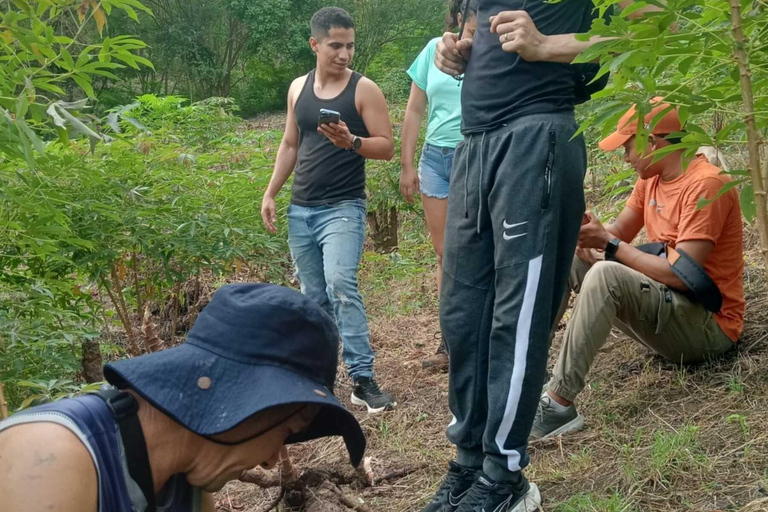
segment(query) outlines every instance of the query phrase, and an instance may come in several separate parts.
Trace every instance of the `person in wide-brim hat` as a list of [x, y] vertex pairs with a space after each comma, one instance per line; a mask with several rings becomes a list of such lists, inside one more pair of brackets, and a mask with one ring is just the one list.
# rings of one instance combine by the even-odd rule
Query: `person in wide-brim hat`
[[[65, 400], [30, 409], [0, 423], [0, 471], [10, 477], [0, 482], [0, 494], [10, 510], [44, 509], [52, 505], [63, 511], [119, 512], [124, 510], [171, 511], [211, 510], [212, 500], [201, 491], [215, 492], [246, 470], [258, 466], [269, 469], [277, 463], [284, 444], [337, 435], [343, 436], [353, 466], [359, 464], [365, 449], [365, 437], [358, 423], [333, 394], [339, 339], [334, 321], [313, 301], [293, 290], [268, 284], [239, 284], [223, 286], [199, 316], [185, 343], [174, 348], [105, 365], [105, 377], [114, 387], [94, 395]], [[21, 478], [22, 473], [36, 478]]]

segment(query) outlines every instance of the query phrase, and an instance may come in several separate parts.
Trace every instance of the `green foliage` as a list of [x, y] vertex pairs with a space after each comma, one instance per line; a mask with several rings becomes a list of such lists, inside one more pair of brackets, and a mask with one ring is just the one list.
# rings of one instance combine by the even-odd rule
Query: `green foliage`
[[[275, 282], [285, 282], [289, 273], [285, 231], [275, 238], [263, 229], [258, 208], [260, 196], [269, 178], [280, 134], [272, 132], [257, 134], [237, 129], [242, 123], [230, 113], [236, 108], [230, 100], [213, 99], [187, 106], [183, 98], [142, 96], [128, 112], [133, 116], [118, 123], [122, 134], [106, 145], [97, 146], [92, 156], [88, 141], [50, 146], [32, 181], [22, 173], [4, 175], [3, 191], [6, 197], [26, 197], [25, 204], [6, 202], [2, 221], [37, 214], [25, 224], [39, 227], [33, 239], [28, 230], [2, 239], [6, 280], [41, 282], [48, 287], [36, 303], [26, 298], [23, 310], [13, 310], [5, 328], [14, 338], [0, 353], [4, 380], [55, 379], [78, 374], [79, 343], [103, 328], [102, 304], [92, 300], [90, 293], [73, 291], [73, 282], [100, 292], [104, 301], [108, 298], [127, 334], [131, 351], [131, 319], [139, 316], [145, 303], [164, 311], [170, 303], [189, 312], [200, 305], [184, 304], [178, 293], [182, 285], [203, 275], [225, 275], [244, 266]], [[51, 230], [51, 219], [58, 221], [62, 229]], [[10, 397], [18, 406], [21, 391]], [[28, 362], [21, 368], [14, 361], [19, 358]], [[29, 205], [49, 205], [37, 211]], [[3, 305], [14, 303], [9, 295]]]
[[309, 47], [310, 19], [315, 12], [325, 6], [337, 5], [348, 10], [356, 21], [357, 52], [352, 67], [382, 81], [390, 72], [404, 70], [430, 38], [442, 34], [446, 2], [433, 0], [343, 0], [336, 2], [321, 0], [195, 0], [180, 2], [168, 0], [146, 0], [155, 17], [140, 12], [138, 18], [142, 23], [138, 27], [128, 15], [115, 14], [105, 30], [111, 35], [134, 34], [149, 45], [140, 54], [155, 63], [156, 69], [124, 67], [113, 71], [119, 80], [103, 76], [94, 87], [95, 94], [106, 109], [127, 103], [135, 96], [150, 93], [160, 95], [183, 95], [195, 101], [212, 96], [234, 97], [246, 115], [284, 109], [288, 87], [294, 78], [307, 72], [315, 66], [315, 57]]
[[[656, 153], [658, 159], [668, 152], [683, 148], [691, 154], [701, 145], [710, 145], [723, 149], [743, 147], [747, 141], [744, 119], [740, 72], [734, 57], [734, 51], [742, 46], [733, 39], [731, 10], [728, 2], [716, 1], [669, 0], [663, 4], [663, 10], [634, 19], [628, 17], [639, 8], [657, 3], [639, 2], [612, 17], [608, 25], [601, 19], [596, 20], [589, 35], [610, 38], [585, 51], [577, 60], [583, 62], [599, 59], [602, 73], [612, 72], [612, 82], [606, 89], [595, 96], [599, 101], [595, 103], [583, 127], [594, 126], [601, 128], [604, 135], [613, 130], [620, 117], [632, 103], [640, 105], [640, 115], [644, 116], [650, 111], [649, 99], [662, 95], [668, 103], [679, 106], [685, 132], [682, 143]], [[742, 2], [743, 28], [748, 40], [745, 50], [751, 67], [755, 102], [755, 114], [758, 130], [765, 134], [768, 129], [768, 34], [768, 9], [758, 3]], [[750, 221], [755, 212], [753, 192], [749, 190], [741, 192], [742, 208]], [[650, 128], [639, 123], [639, 149], [643, 149]], [[617, 2], [611, 0], [597, 0], [594, 5], [603, 12]], [[732, 174], [739, 176], [744, 175], [744, 169], [733, 169]]]
[[25, 389], [20, 382], [27, 380], [55, 380], [65, 375], [77, 375], [79, 371], [79, 340], [98, 337], [97, 327], [99, 307], [79, 286], [64, 278], [58, 279], [50, 277], [46, 279], [29, 277], [30, 272], [17, 272], [12, 282], [6, 277], [0, 284], [0, 377], [0, 381], [6, 383], [7, 398], [12, 405], [19, 405], [29, 393], [29, 386]]
[[557, 505], [554, 509], [555, 512], [635, 512], [637, 508], [630, 499], [624, 497], [617, 493], [613, 494], [609, 497], [599, 497], [592, 493], [578, 494], [570, 498], [567, 502]]

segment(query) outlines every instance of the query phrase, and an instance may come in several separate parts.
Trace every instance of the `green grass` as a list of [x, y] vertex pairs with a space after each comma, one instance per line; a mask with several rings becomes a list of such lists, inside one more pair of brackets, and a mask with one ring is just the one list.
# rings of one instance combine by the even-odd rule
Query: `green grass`
[[565, 502], [555, 506], [554, 512], [634, 512], [638, 510], [636, 506], [627, 498], [616, 493], [608, 497], [601, 497], [591, 493], [575, 495]]
[[651, 448], [651, 455], [649, 460], [650, 470], [659, 476], [662, 480], [666, 481], [676, 472], [693, 470], [700, 467], [706, 463], [706, 456], [700, 449], [697, 439], [698, 426], [686, 425], [678, 431], [666, 432], [656, 432]]

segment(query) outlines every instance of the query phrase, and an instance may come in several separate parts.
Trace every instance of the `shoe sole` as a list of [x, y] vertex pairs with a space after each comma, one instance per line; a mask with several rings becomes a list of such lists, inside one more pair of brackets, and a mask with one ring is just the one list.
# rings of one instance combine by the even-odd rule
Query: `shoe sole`
[[535, 512], [540, 510], [541, 500], [540, 491], [535, 483], [529, 483], [529, 490], [519, 503], [513, 508], [508, 511], [510, 512]]
[[353, 405], [360, 406], [366, 406], [368, 414], [377, 414], [393, 408], [396, 406], [396, 402], [394, 402], [387, 406], [388, 405], [378, 408], [373, 408], [364, 400], [357, 397], [353, 392], [351, 395], [351, 401]]
[[584, 428], [584, 420], [582, 416], [577, 414], [577, 417], [562, 426], [543, 436], [538, 439], [546, 439], [559, 436], [565, 435], [576, 432]]

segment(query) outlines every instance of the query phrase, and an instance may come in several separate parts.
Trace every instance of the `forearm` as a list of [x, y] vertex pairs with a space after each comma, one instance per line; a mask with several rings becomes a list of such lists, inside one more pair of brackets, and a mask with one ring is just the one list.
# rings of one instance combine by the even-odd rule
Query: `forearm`
[[264, 195], [275, 198], [288, 179], [295, 166], [297, 158], [297, 148], [285, 144], [281, 144], [277, 156], [272, 176]]
[[576, 39], [576, 33], [545, 36], [541, 46], [541, 60], [547, 62], [570, 63], [581, 53], [595, 44], [612, 38], [594, 36], [587, 41], [581, 41]]
[[421, 126], [422, 114], [411, 110], [406, 110], [406, 113], [402, 128], [401, 139], [401, 164], [403, 168], [410, 168], [414, 166], [415, 157], [420, 127]]
[[616, 260], [656, 281], [679, 291], [688, 291], [687, 286], [674, 274], [670, 265], [666, 259], [655, 255], [645, 253], [627, 243], [621, 243], [615, 255]]
[[382, 136], [377, 136], [375, 137], [361, 138], [362, 142], [360, 147], [357, 152], [359, 154], [367, 159], [378, 160], [391, 160], [394, 155], [394, 143], [392, 139]]
[[621, 232], [621, 231], [617, 225], [613, 223], [605, 226], [607, 231], [614, 237], [618, 238], [620, 240], [629, 244], [633, 241], [633, 237], [631, 237]]

